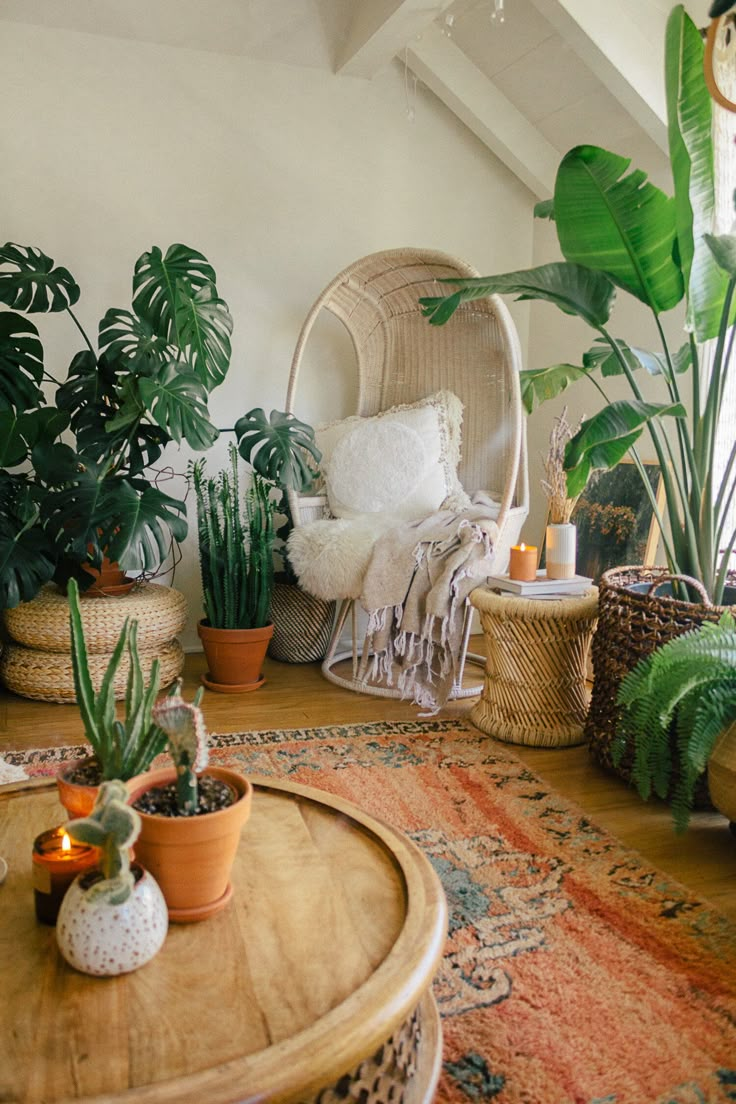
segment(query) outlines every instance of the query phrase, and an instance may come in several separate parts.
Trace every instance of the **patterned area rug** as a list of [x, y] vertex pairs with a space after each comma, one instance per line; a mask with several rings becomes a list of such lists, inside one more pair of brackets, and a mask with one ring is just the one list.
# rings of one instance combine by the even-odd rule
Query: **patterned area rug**
[[[580, 809], [553, 791], [508, 750], [458, 722], [434, 720], [262, 732], [212, 737], [214, 761], [252, 773], [277, 775], [339, 794], [406, 831], [426, 852], [443, 882], [450, 910], [449, 936], [435, 994], [444, 1019], [444, 1067], [437, 1100], [443, 1104], [488, 1101], [506, 1104], [692, 1104], [736, 1101], [736, 926], [590, 822]], [[55, 773], [59, 763], [78, 756], [80, 747], [6, 754], [7, 760], [34, 775]]]

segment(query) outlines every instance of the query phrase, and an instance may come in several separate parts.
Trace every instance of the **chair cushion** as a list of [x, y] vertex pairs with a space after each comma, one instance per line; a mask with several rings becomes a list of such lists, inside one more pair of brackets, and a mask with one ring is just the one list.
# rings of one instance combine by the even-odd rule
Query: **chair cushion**
[[463, 403], [450, 391], [441, 391], [415, 403], [396, 406], [369, 418], [356, 416], [317, 427], [316, 442], [322, 453], [321, 465], [331, 512], [335, 518], [356, 518], [369, 514], [388, 514], [395, 522], [425, 517], [437, 511], [449, 496], [463, 493], [456, 474], [460, 453]]
[[327, 599], [358, 598], [361, 592], [364, 575], [376, 541], [380, 535], [392, 526], [395, 521], [386, 515], [370, 515], [355, 519], [321, 519], [293, 529], [288, 540], [288, 555], [302, 588], [317, 598]]

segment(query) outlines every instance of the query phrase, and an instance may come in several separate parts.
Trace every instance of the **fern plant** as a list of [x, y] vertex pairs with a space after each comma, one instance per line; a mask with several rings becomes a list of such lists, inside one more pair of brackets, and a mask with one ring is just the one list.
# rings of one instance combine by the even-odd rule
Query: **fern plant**
[[229, 449], [230, 467], [207, 479], [204, 457], [193, 464], [190, 470], [196, 497], [200, 563], [206, 621], [214, 628], [231, 629], [260, 628], [270, 623], [270, 608], [273, 583], [274, 507], [265, 482], [256, 472], [241, 504], [237, 448], [232, 444]]
[[671, 724], [675, 724], [678, 774], [672, 797], [672, 810], [676, 831], [684, 831], [688, 824], [696, 783], [705, 770], [716, 740], [727, 727], [736, 721], [736, 617], [727, 610], [717, 624], [707, 623], [670, 641], [640, 662], [624, 679], [619, 690], [618, 701], [624, 711], [613, 749], [614, 765], [619, 764], [627, 748], [633, 744], [634, 758], [632, 777], [643, 799], [647, 800], [652, 792], [663, 799], [668, 795], [673, 769], [670, 736]]

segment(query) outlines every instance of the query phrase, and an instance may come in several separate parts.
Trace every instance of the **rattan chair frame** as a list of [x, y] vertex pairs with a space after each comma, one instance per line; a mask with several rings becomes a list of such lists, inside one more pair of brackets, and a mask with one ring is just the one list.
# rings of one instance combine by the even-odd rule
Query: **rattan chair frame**
[[[415, 247], [376, 252], [349, 265], [329, 283], [310, 308], [299, 334], [291, 365], [285, 409], [296, 414], [298, 384], [308, 341], [319, 316], [326, 310], [341, 320], [351, 338], [356, 357], [358, 377], [357, 415], [371, 416], [400, 403], [412, 403], [444, 388], [453, 391], [464, 403], [463, 444], [458, 476], [468, 495], [477, 491], [494, 492], [501, 502], [497, 523], [500, 535], [488, 574], [506, 569], [509, 549], [528, 514], [529, 496], [526, 427], [520, 393], [521, 354], [516, 327], [503, 301], [495, 295], [461, 307], [444, 327], [434, 327], [422, 316], [419, 300], [422, 296], [447, 294], [449, 287], [438, 281], [451, 277], [474, 278], [480, 275], [472, 266], [442, 252]], [[392, 698], [401, 696], [393, 686], [366, 684], [357, 678], [360, 655], [355, 600], [345, 598], [340, 607], [321, 671], [331, 682], [352, 690]], [[300, 496], [291, 492], [289, 502], [295, 527], [330, 513], [325, 495]], [[463, 672], [467, 660], [484, 668], [484, 657], [468, 653], [472, 611], [467, 603], [458, 675], [451, 697], [476, 696], [480, 685], [462, 686]], [[352, 650], [338, 651], [340, 638], [349, 614], [352, 618]], [[352, 657], [352, 673], [346, 677], [334, 671], [338, 664]]]

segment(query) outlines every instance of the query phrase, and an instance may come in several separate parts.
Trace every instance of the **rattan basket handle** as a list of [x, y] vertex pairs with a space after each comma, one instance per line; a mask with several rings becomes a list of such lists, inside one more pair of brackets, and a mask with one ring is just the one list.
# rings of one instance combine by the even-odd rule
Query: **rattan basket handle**
[[665, 582], [684, 582], [693, 587], [698, 593], [702, 600], [702, 604], [711, 607], [712, 603], [702, 583], [693, 577], [686, 575], [679, 575], [665, 574], [657, 580], [650, 583], [646, 592], [648, 596], [653, 594], [654, 591]]

